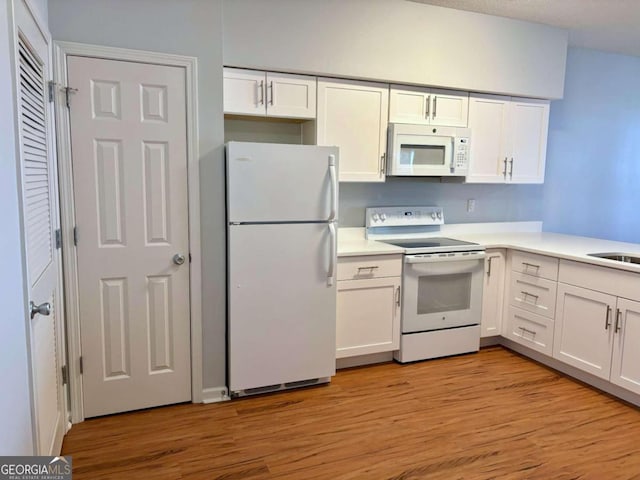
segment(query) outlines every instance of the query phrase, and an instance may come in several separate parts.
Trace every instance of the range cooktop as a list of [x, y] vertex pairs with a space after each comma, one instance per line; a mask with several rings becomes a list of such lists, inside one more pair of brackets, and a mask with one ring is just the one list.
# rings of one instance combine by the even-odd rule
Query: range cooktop
[[421, 238], [381, 240], [381, 242], [404, 248], [406, 253], [431, 253], [454, 252], [463, 252], [467, 251], [484, 250], [479, 244], [445, 237], [429, 237], [421, 239]]

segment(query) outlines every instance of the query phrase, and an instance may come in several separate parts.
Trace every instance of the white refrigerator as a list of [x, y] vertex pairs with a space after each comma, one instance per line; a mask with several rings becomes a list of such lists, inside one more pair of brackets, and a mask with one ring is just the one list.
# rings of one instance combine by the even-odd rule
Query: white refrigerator
[[283, 389], [329, 381], [335, 370], [336, 287], [338, 186], [337, 176], [338, 160], [338, 147], [229, 142], [226, 147], [228, 286], [228, 380], [231, 397]]

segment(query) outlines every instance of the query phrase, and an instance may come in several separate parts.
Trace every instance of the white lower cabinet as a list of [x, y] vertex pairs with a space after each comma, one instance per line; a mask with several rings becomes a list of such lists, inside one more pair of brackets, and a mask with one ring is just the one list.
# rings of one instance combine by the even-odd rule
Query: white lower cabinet
[[506, 253], [504, 249], [486, 250], [484, 283], [483, 288], [483, 304], [481, 322], [481, 337], [487, 337], [500, 335], [502, 330], [503, 305], [504, 295], [505, 271], [505, 265]]
[[609, 379], [614, 331], [612, 320], [615, 311], [616, 301], [615, 296], [571, 285], [559, 284], [558, 291], [557, 312], [553, 354], [554, 358], [601, 378]]
[[614, 343], [612, 360], [611, 375], [610, 379], [612, 383], [629, 390], [640, 395], [640, 302], [618, 298], [617, 305], [617, 317], [614, 326], [614, 334], [617, 327], [618, 330]]
[[[375, 257], [347, 257], [338, 261], [338, 278], [354, 278], [354, 272], [358, 272], [355, 279], [339, 280], [337, 286], [336, 359], [392, 351], [399, 349], [402, 255], [380, 256], [379, 261], [375, 261]], [[377, 276], [380, 274], [396, 274], [393, 276]], [[361, 258], [361, 265], [357, 265]]]
[[542, 255], [525, 252], [510, 250], [508, 255], [510, 268], [509, 279], [505, 283], [508, 287], [507, 291], [506, 308], [507, 314], [504, 335], [511, 340], [550, 356], [553, 352], [554, 334], [554, 323], [556, 304], [558, 259]]
[[560, 284], [558, 291], [558, 299], [556, 325], [554, 344], [554, 358], [634, 392], [640, 394], [640, 350], [637, 346], [640, 342], [640, 303], [609, 294], [571, 285]]

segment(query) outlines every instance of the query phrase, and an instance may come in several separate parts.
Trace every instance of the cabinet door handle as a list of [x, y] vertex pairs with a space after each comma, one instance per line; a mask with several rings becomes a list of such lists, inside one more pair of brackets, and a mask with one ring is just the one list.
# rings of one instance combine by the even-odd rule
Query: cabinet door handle
[[380, 174], [383, 175], [385, 174], [386, 164], [386, 153], [383, 153], [381, 156], [381, 163]]
[[400, 307], [400, 286], [398, 286], [396, 292], [396, 306]]
[[621, 329], [622, 325], [621, 324], [621, 316], [622, 312], [618, 307], [616, 310], [616, 320], [615, 324], [614, 333], [618, 333]]
[[491, 269], [492, 261], [493, 257], [488, 257], [488, 262], [487, 277], [490, 277], [491, 273]]
[[504, 163], [503, 176], [506, 181], [507, 171], [507, 165], [508, 159], [506, 156], [503, 161]]
[[509, 170], [510, 179], [514, 178], [513, 177], [513, 167], [514, 161], [513, 157], [511, 157], [510, 162], [510, 172]]
[[264, 105], [264, 82], [265, 81], [261, 80], [258, 87], [257, 86], [258, 92], [258, 104], [260, 105]]
[[605, 319], [605, 330], [609, 330], [608, 329], [611, 325], [610, 317], [611, 309], [611, 308], [608, 304], [607, 307]]
[[428, 120], [430, 115], [430, 105], [431, 97], [430, 95], [425, 99], [426, 107], [425, 119]]
[[435, 119], [437, 114], [437, 96], [434, 96], [433, 106], [433, 110], [432, 119]]
[[270, 81], [268, 89], [269, 89], [271, 93], [269, 102], [273, 107], [275, 100], [275, 92], [274, 85], [273, 81]]

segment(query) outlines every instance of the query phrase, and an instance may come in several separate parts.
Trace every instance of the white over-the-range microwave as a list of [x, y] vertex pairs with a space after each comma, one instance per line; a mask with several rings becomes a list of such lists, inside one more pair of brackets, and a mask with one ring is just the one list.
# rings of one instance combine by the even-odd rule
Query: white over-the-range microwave
[[466, 176], [468, 172], [471, 130], [467, 128], [410, 124], [390, 123], [388, 131], [388, 161], [387, 176]]

